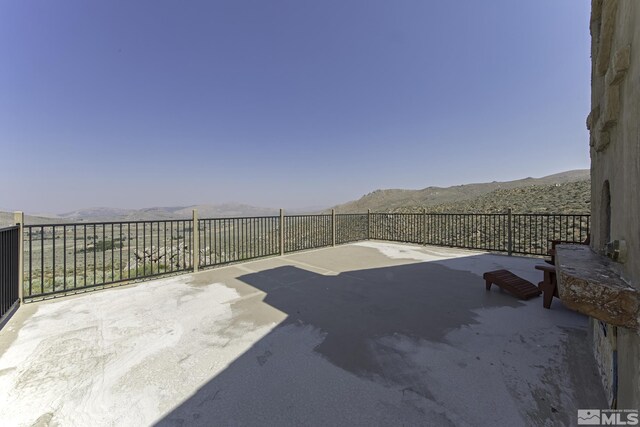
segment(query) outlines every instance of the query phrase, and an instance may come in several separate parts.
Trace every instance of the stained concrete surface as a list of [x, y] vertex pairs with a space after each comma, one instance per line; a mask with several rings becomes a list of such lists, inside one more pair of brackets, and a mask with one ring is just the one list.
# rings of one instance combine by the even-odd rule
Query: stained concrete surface
[[263, 260], [22, 307], [0, 333], [0, 397], [0, 413], [6, 425], [214, 425], [575, 425], [578, 408], [606, 408], [606, 402], [589, 348], [585, 317], [567, 310], [555, 299], [551, 310], [544, 310], [540, 298], [523, 303], [497, 290], [485, 291], [481, 273], [503, 267], [536, 283], [540, 273], [532, 268], [539, 260], [448, 249], [377, 242], [364, 242]]

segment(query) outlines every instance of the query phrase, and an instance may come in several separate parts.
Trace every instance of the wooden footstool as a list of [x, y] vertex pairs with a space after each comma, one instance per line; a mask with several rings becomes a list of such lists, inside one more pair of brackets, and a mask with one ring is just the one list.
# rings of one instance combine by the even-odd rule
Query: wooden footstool
[[483, 277], [486, 282], [486, 290], [490, 290], [492, 283], [507, 291], [516, 297], [525, 300], [538, 296], [542, 293], [539, 288], [530, 282], [514, 274], [507, 270], [498, 270], [484, 273]]

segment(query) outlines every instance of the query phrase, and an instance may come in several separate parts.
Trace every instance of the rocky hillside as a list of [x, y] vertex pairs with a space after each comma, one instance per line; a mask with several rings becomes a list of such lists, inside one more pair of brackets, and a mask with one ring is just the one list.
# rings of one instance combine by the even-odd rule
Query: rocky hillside
[[511, 206], [514, 212], [552, 212], [557, 213], [588, 212], [590, 196], [589, 183], [589, 170], [575, 170], [552, 175], [541, 178], [527, 178], [513, 181], [469, 184], [443, 188], [439, 187], [430, 187], [420, 190], [377, 190], [364, 196], [358, 200], [334, 207], [338, 213], [349, 213], [366, 212], [368, 208], [375, 212], [401, 212], [420, 211], [424, 208], [430, 211], [481, 212], [503, 211], [507, 207]]
[[[505, 212], [506, 208], [510, 207], [514, 213], [552, 213], [575, 214], [589, 213], [590, 209], [590, 181], [578, 181], [560, 184], [532, 186], [508, 189], [499, 189], [473, 199], [449, 203], [445, 203], [427, 207], [428, 212], [439, 213], [498, 213]], [[393, 208], [391, 212], [421, 212], [424, 207], [418, 206]]]

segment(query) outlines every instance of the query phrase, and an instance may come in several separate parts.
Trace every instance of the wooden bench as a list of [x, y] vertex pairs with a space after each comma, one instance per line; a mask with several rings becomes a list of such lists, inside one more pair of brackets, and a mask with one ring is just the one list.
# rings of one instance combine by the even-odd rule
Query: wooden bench
[[507, 270], [498, 270], [484, 273], [483, 277], [486, 282], [486, 290], [490, 290], [492, 284], [495, 284], [502, 289], [507, 291], [516, 297], [525, 300], [538, 296], [542, 293], [539, 288], [534, 285], [530, 282], [514, 274]]

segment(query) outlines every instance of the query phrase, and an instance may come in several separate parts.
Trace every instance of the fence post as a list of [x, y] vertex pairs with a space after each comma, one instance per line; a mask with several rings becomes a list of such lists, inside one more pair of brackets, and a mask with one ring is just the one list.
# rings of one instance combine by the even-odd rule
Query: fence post
[[511, 208], [508, 208], [507, 213], [507, 223], [508, 221], [507, 230], [507, 248], [508, 256], [511, 256], [513, 247], [512, 244], [512, 212]]
[[367, 239], [370, 240], [371, 240], [371, 211], [369, 208], [367, 211]]
[[427, 245], [427, 219], [426, 208], [423, 208], [423, 244], [426, 245]]
[[280, 220], [279, 218], [280, 224], [280, 234], [279, 238], [280, 242], [280, 256], [284, 255], [284, 209], [280, 209]]
[[199, 225], [198, 214], [197, 209], [192, 209], [192, 220], [193, 224], [192, 228], [193, 238], [193, 246], [192, 250], [194, 255], [193, 256], [193, 271], [198, 273], [199, 267], [200, 254], [199, 233]]
[[24, 241], [24, 214], [21, 210], [14, 213], [14, 220], [15, 224], [19, 226], [18, 251], [18, 281], [19, 285], [18, 292], [18, 296], [20, 303], [23, 303], [23, 292], [24, 288], [23, 284], [24, 264], [24, 251], [23, 247]]
[[335, 246], [336, 244], [336, 218], [335, 209], [332, 209], [332, 246]]

